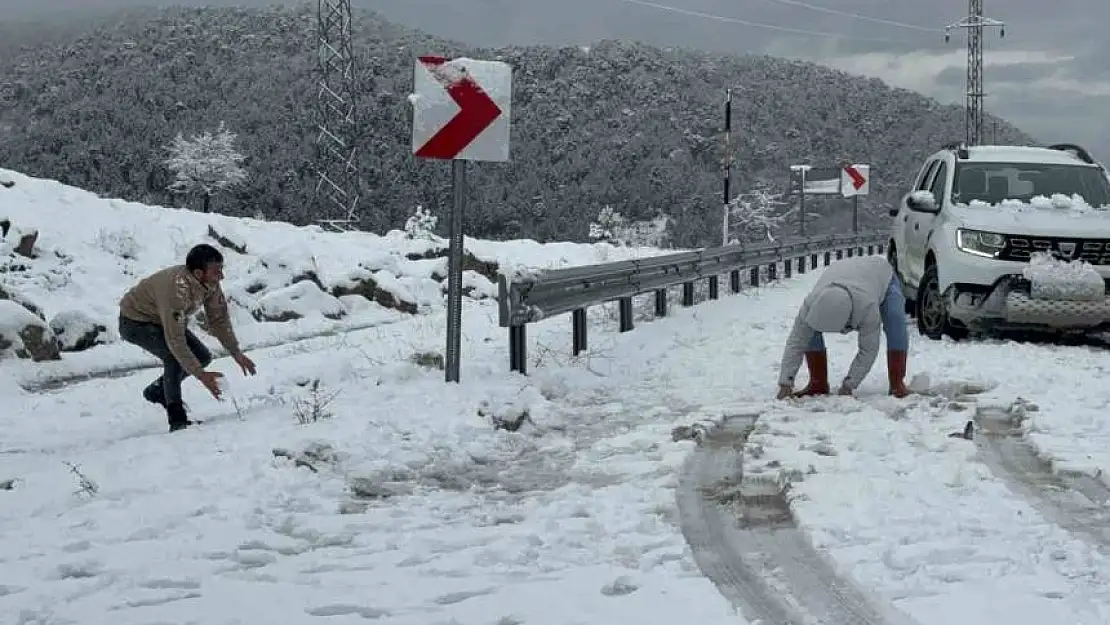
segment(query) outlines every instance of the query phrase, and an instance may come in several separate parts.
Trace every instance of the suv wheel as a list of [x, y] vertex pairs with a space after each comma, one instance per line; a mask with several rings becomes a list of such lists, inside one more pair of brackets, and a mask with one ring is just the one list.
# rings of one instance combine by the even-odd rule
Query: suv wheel
[[921, 334], [933, 340], [940, 340], [944, 334], [957, 341], [967, 337], [968, 333], [966, 328], [954, 325], [948, 316], [947, 309], [943, 296], [940, 292], [936, 265], [932, 264], [927, 267], [918, 289], [916, 307], [916, 313], [918, 329]]

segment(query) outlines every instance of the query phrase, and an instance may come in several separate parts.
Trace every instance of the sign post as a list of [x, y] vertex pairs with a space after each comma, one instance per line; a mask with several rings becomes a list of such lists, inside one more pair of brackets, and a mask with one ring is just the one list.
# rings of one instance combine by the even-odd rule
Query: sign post
[[438, 56], [420, 56], [415, 63], [413, 94], [409, 97], [414, 107], [412, 138], [413, 155], [420, 158], [452, 160], [452, 206], [449, 221], [447, 334], [446, 343], [445, 378], [446, 382], [460, 382], [460, 370], [462, 294], [462, 264], [464, 249], [464, 214], [466, 206], [466, 164], [468, 160], [502, 162], [509, 161], [511, 94], [511, 66], [503, 62], [459, 58], [451, 60]]
[[807, 194], [818, 197], [840, 195], [845, 198], [853, 198], [853, 232], [859, 233], [859, 196], [869, 195], [870, 181], [870, 164], [860, 164], [844, 163], [836, 166], [828, 166], [790, 165], [793, 180], [798, 196], [800, 219], [800, 236], [806, 236], [806, 218], [805, 207]]
[[844, 164], [841, 170], [841, 194], [845, 197], [851, 197], [853, 201], [853, 233], [859, 233], [859, 196], [869, 194], [870, 178], [870, 164]]

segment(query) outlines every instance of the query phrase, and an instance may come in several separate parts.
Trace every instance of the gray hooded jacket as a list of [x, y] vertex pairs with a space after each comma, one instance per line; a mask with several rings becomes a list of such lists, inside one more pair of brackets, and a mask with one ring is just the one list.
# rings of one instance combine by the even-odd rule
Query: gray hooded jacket
[[880, 350], [882, 325], [880, 307], [893, 278], [893, 269], [886, 258], [879, 256], [849, 258], [834, 262], [824, 271], [817, 284], [803, 302], [787, 341], [782, 358], [779, 382], [780, 386], [793, 386], [795, 376], [812, 339], [818, 333], [859, 331], [858, 351], [843, 382], [848, 389], [855, 390], [869, 372]]

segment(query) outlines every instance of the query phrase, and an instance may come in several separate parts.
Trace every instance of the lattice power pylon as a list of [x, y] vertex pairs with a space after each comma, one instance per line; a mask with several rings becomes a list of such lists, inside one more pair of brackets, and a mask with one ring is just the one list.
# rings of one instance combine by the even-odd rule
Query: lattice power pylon
[[983, 30], [989, 27], [999, 27], [1001, 37], [1005, 36], [1005, 22], [984, 17], [983, 12], [983, 0], [969, 0], [967, 18], [946, 27], [945, 42], [950, 40], [949, 31], [956, 28], [966, 29], [968, 33], [967, 42], [967, 70], [966, 141], [968, 145], [981, 145], [983, 141], [983, 99], [985, 95], [983, 76]]
[[340, 230], [357, 228], [359, 221], [358, 210], [361, 197], [361, 182], [358, 163], [359, 120], [357, 102], [357, 80], [354, 63], [351, 0], [318, 0], [318, 26], [317, 30], [318, 64], [316, 69], [317, 95], [315, 110], [317, 182], [315, 188], [313, 202], [319, 222]]

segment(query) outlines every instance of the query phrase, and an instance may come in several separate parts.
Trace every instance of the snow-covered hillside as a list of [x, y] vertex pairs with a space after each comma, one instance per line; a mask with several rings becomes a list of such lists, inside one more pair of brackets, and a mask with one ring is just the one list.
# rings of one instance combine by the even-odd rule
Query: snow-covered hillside
[[[320, 335], [251, 350], [260, 372], [246, 379], [223, 359], [213, 365], [229, 374], [228, 396], [218, 403], [189, 380], [184, 399], [204, 424], [168, 435], [163, 415], [139, 396], [156, 371], [148, 368], [31, 391], [19, 386], [45, 370], [145, 362], [128, 345], [106, 344], [45, 364], [7, 357], [0, 368], [0, 621], [27, 624], [243, 623], [429, 625], [627, 625], [817, 623], [832, 625], [1102, 625], [1110, 621], [1110, 542], [1105, 531], [1110, 438], [1105, 350], [994, 341], [928, 341], [911, 334], [910, 372], [929, 375], [923, 393], [900, 400], [888, 397], [882, 356], [855, 396], [774, 402], [777, 363], [796, 308], [821, 274], [817, 271], [686, 309], [621, 334], [606, 309], [592, 312], [589, 353], [571, 357], [569, 318], [551, 319], [529, 327], [530, 376], [508, 373], [505, 335], [488, 300], [468, 300], [464, 322], [463, 384], [445, 384], [436, 359], [443, 346], [443, 309], [430, 294], [417, 315], [341, 298], [349, 313], [338, 322], [313, 313], [292, 322], [257, 322], [248, 312], [266, 292], [279, 293], [306, 255], [317, 255], [325, 288], [361, 259], [377, 259], [414, 300], [433, 292], [402, 238], [324, 234], [298, 229], [99, 201], [79, 191], [3, 172], [16, 186], [0, 189], [0, 202], [15, 226], [37, 225], [40, 252], [19, 287], [49, 318], [71, 309], [106, 316], [129, 279], [127, 260], [100, 246], [98, 231], [127, 231], [150, 243], [135, 255], [150, 270], [215, 224], [245, 240], [248, 254], [228, 256], [233, 282], [246, 283], [257, 263], [288, 267], [242, 308], [240, 320], [254, 342]], [[470, 242], [475, 256], [507, 266], [594, 262], [606, 248]], [[855, 336], [828, 336], [831, 378], [842, 376], [855, 350]], [[84, 210], [121, 220], [83, 226], [70, 216]], [[742, 460], [728, 433], [752, 425]], [[335, 332], [354, 319], [377, 326]]]
[[[46, 362], [33, 369], [38, 378], [146, 364], [151, 360], [132, 346], [117, 344], [118, 298], [140, 278], [167, 265], [182, 263], [187, 249], [202, 241], [220, 246], [225, 254], [227, 278], [224, 284], [240, 337], [246, 346], [271, 345], [294, 338], [388, 324], [436, 312], [445, 306], [447, 242], [437, 237], [410, 236], [400, 229], [382, 236], [366, 233], [331, 233], [319, 227], [295, 227], [284, 223], [227, 217], [101, 198], [80, 189], [0, 169], [0, 180], [12, 184], [0, 186], [0, 223], [8, 222], [0, 248], [0, 346], [7, 340], [9, 357], [19, 349], [18, 331], [32, 310], [58, 337], [63, 352], [61, 362]], [[563, 243], [541, 245], [533, 241], [495, 242], [467, 239], [463, 290], [471, 301], [482, 301], [470, 314], [489, 315], [493, 309], [498, 272], [596, 263], [662, 253], [656, 249]], [[17, 250], [23, 237], [38, 232], [32, 249]]]

